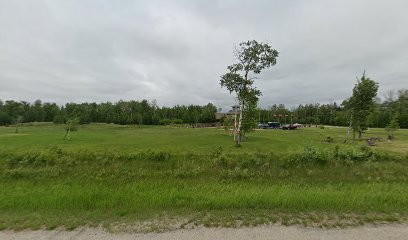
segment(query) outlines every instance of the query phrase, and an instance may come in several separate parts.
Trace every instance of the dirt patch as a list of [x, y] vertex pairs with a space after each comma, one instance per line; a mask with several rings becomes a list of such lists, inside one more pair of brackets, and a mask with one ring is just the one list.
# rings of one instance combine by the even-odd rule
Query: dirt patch
[[340, 239], [365, 239], [369, 240], [384, 239], [396, 239], [394, 240], [405, 239], [408, 234], [408, 225], [387, 225], [371, 226], [367, 225], [353, 228], [335, 229], [308, 228], [296, 226], [285, 226], [270, 225], [251, 228], [199, 228], [184, 230], [178, 230], [161, 233], [109, 233], [100, 228], [87, 228], [77, 229], [73, 231], [57, 230], [47, 231], [45, 230], [16, 232], [12, 231], [4, 231], [0, 232], [0, 239], [6, 240], [17, 239], [29, 240], [34, 239], [38, 240], [45, 239], [59, 239], [63, 240], [67, 239], [90, 240], [94, 239], [107, 240], [120, 240], [135, 239], [139, 240], [150, 239], [154, 240], [191, 239], [199, 240], [222, 239], [226, 240], [233, 239], [241, 240], [252, 239], [286, 239], [290, 240], [301, 239], [329, 239], [333, 240]]

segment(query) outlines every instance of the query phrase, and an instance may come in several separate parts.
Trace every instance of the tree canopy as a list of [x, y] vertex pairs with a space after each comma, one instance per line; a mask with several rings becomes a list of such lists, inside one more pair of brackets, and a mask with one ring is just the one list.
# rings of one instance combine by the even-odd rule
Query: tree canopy
[[343, 104], [350, 112], [350, 126], [353, 131], [353, 141], [355, 138], [355, 133], [358, 131], [360, 140], [362, 136], [362, 132], [368, 125], [368, 118], [371, 113], [374, 109], [376, 104], [375, 99], [377, 95], [378, 88], [378, 84], [366, 76], [365, 71], [360, 79], [358, 79], [353, 89], [353, 93], [350, 98], [343, 102]]
[[236, 48], [234, 52], [237, 62], [227, 67], [229, 72], [221, 76], [220, 85], [223, 87], [227, 88], [230, 93], [235, 93], [240, 107], [238, 125], [234, 135], [234, 139], [237, 145], [240, 146], [242, 136], [246, 131], [250, 131], [256, 123], [256, 110], [259, 97], [262, 94], [260, 90], [253, 86], [255, 76], [250, 76], [260, 74], [265, 69], [276, 64], [279, 53], [269, 45], [265, 43], [259, 43], [255, 40], [240, 43], [238, 48]]
[[174, 123], [182, 123], [191, 124], [216, 122], [215, 114], [217, 110], [213, 104], [209, 103], [203, 106], [195, 105], [178, 105], [171, 107], [158, 107], [154, 101], [150, 102], [146, 100], [138, 101], [119, 101], [115, 103], [108, 102], [100, 103], [68, 103], [62, 106], [52, 103], [43, 103], [39, 100], [33, 103], [29, 103], [25, 101], [18, 102], [12, 100], [8, 100], [3, 103], [0, 99], [0, 125], [8, 125], [13, 124], [18, 117], [22, 115], [22, 122], [45, 122], [64, 123], [69, 119], [78, 118], [81, 124], [94, 122], [103, 123], [128, 124], [156, 125]]

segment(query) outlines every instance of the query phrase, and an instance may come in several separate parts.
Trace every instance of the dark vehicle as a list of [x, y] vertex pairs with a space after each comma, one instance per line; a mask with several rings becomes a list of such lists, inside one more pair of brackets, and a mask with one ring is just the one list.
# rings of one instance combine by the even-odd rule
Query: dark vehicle
[[287, 125], [282, 125], [281, 129], [284, 130], [293, 130], [297, 129], [297, 125], [295, 124], [285, 124]]
[[258, 126], [259, 129], [265, 129], [269, 128], [269, 125], [265, 123], [259, 123]]
[[280, 127], [280, 123], [278, 122], [268, 122], [269, 128], [275, 129], [279, 129]]

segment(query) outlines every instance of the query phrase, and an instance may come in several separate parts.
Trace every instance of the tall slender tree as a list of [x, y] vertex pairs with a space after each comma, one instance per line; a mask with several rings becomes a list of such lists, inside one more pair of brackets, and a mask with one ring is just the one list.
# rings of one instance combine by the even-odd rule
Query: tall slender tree
[[71, 118], [73, 119], [68, 119], [65, 124], [65, 135], [63, 139], [66, 140], [70, 141], [71, 140], [70, 135], [71, 132], [76, 131], [78, 130], [78, 126], [80, 122], [81, 121], [77, 118]]
[[268, 44], [264, 43], [259, 43], [255, 40], [249, 41], [240, 43], [234, 52], [237, 62], [227, 67], [229, 72], [221, 76], [220, 85], [227, 88], [232, 93], [234, 92], [237, 96], [238, 102], [240, 107], [238, 125], [234, 135], [234, 138], [237, 146], [240, 146], [243, 133], [243, 122], [253, 117], [251, 114], [244, 114], [249, 107], [251, 109], [257, 105], [259, 97], [262, 92], [253, 86], [255, 76], [261, 73], [265, 69], [276, 64], [279, 53]]
[[367, 127], [367, 121], [370, 113], [372, 113], [375, 106], [375, 98], [377, 95], [378, 88], [378, 84], [366, 76], [365, 71], [361, 78], [357, 80], [357, 82], [353, 89], [353, 93], [351, 97], [343, 102], [343, 105], [349, 110], [350, 114], [350, 122], [346, 142], [348, 138], [350, 130], [353, 130], [353, 142], [355, 139], [356, 133], [357, 131], [361, 140], [362, 136], [363, 129]]
[[396, 114], [394, 114], [393, 117], [390, 122], [386, 125], [385, 129], [388, 135], [387, 139], [388, 141], [392, 141], [394, 138], [394, 132], [399, 128], [398, 115]]

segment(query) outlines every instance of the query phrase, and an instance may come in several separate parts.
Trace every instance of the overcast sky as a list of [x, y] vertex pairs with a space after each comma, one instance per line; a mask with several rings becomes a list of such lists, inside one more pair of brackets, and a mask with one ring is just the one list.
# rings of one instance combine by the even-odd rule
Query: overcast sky
[[53, 101], [61, 104], [66, 102], [105, 101], [156, 99], [159, 105], [171, 106], [177, 104], [205, 104], [209, 102], [224, 108], [234, 103], [233, 96], [219, 86], [219, 77], [226, 72], [226, 67], [234, 62], [233, 47], [241, 42], [253, 39], [271, 44], [280, 54], [277, 64], [261, 74], [255, 84], [263, 93], [259, 105], [266, 107], [276, 103], [292, 104], [340, 101], [350, 96], [353, 85], [365, 69], [369, 77], [380, 83], [380, 97], [387, 91], [408, 87], [408, 1], [404, 0], [314, 0], [248, 1], [226, 0], [215, 1], [201, 0], [170, 1], [82, 0], [0, 0], [0, 99]]

